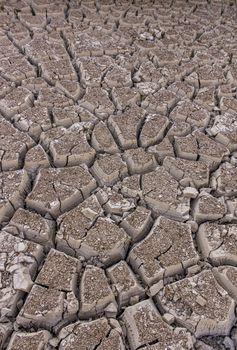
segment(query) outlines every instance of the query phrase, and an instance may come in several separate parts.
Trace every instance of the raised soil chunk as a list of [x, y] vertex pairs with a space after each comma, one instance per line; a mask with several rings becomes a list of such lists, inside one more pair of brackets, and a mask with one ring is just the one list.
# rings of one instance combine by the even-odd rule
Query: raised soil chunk
[[59, 339], [63, 339], [62, 340], [59, 346], [59, 350], [74, 350], [77, 348], [81, 350], [95, 349], [102, 350], [112, 349], [115, 350], [126, 350], [120, 335], [121, 333], [121, 328], [118, 326], [115, 328], [112, 327], [109, 322], [106, 318], [102, 317], [102, 318], [88, 322], [83, 322], [79, 321], [64, 328], [63, 328], [59, 334]]
[[214, 136], [217, 141], [225, 145], [231, 151], [236, 151], [237, 149], [237, 115], [236, 113], [232, 113], [226, 112], [226, 113], [219, 115], [215, 117], [213, 126], [211, 128], [207, 129], [207, 132], [212, 136]]
[[142, 176], [141, 184], [142, 188], [142, 193], [146, 203], [156, 212], [160, 214], [164, 214], [176, 219], [181, 220], [187, 219], [189, 216], [190, 205], [190, 201], [188, 198], [184, 198], [178, 182], [163, 166], [158, 166], [155, 171], [146, 174]]
[[26, 210], [20, 207], [14, 214], [8, 225], [5, 228], [6, 231], [12, 234], [17, 236], [40, 244], [44, 246], [48, 249], [48, 248], [53, 246], [53, 242], [54, 236], [55, 226], [53, 221], [44, 218], [40, 215], [36, 213]]
[[67, 8], [65, 4], [60, 4], [60, 6], [59, 7], [59, 3], [53, 3], [45, 4], [45, 2], [41, 3], [41, 1], [37, 0], [39, 1], [33, 2], [33, 7], [37, 13], [45, 13], [47, 9], [47, 18], [49, 15], [50, 19], [50, 24], [49, 26], [50, 30], [53, 29], [52, 33], [50, 33], [50, 37], [53, 38], [61, 39], [60, 33], [56, 32], [55, 34], [54, 30], [58, 28], [61, 29], [65, 28], [67, 31], [68, 27], [68, 24], [63, 15]]
[[167, 136], [160, 142], [160, 143], [153, 146], [151, 146], [148, 148], [148, 152], [153, 154], [158, 162], [164, 163], [163, 162], [164, 158], [168, 156], [174, 157], [174, 150], [172, 144]]
[[115, 297], [110, 287], [104, 271], [104, 270], [98, 267], [90, 265], [87, 265], [81, 279], [79, 290], [80, 306], [79, 317], [85, 319], [89, 318], [96, 315], [99, 315], [105, 312], [107, 306], [112, 303], [116, 306]]
[[200, 84], [201, 87], [210, 86], [216, 86], [225, 83], [226, 81], [223, 69], [220, 65], [216, 64], [212, 65], [204, 65], [198, 68], [196, 72], [197, 72]]
[[25, 157], [24, 168], [30, 172], [34, 172], [38, 170], [40, 168], [48, 168], [50, 165], [50, 163], [47, 155], [45, 151], [41, 145], [39, 144], [37, 144], [37, 145], [33, 147], [27, 152]]
[[128, 109], [121, 114], [116, 115], [109, 118], [108, 123], [110, 129], [113, 133], [115, 138], [117, 139], [119, 144], [123, 149], [127, 149], [137, 147], [137, 139], [139, 131], [142, 121], [144, 117], [144, 110], [136, 105], [134, 105]]
[[66, 80], [70, 80], [74, 81], [77, 79], [77, 75], [73, 67], [69, 58], [62, 58], [58, 60], [53, 60], [43, 61], [39, 66], [42, 72], [42, 76], [45, 80], [51, 84], [55, 84], [57, 81]]
[[216, 267], [212, 270], [214, 275], [218, 282], [228, 293], [236, 302], [237, 298], [237, 268], [232, 266], [219, 266], [221, 267]]
[[135, 210], [133, 212], [126, 216], [124, 220], [122, 220], [121, 225], [124, 229], [132, 238], [133, 242], [139, 241], [141, 239], [147, 234], [150, 228], [153, 221], [151, 215], [151, 211], [141, 206], [137, 206]]
[[193, 217], [195, 221], [199, 224], [202, 222], [206, 221], [210, 221], [217, 220], [221, 218], [225, 215], [226, 211], [226, 206], [223, 198], [217, 198], [207, 193], [203, 192], [202, 191], [200, 195], [197, 199], [194, 204], [193, 209]]
[[192, 99], [193, 95], [194, 95], [195, 89], [192, 85], [189, 84], [184, 81], [176, 81], [167, 88], [177, 94], [177, 96], [181, 98], [185, 98]]
[[53, 107], [57, 108], [61, 108], [71, 106], [74, 102], [74, 101], [66, 96], [56, 88], [54, 87], [48, 87], [48, 86], [40, 89], [38, 97], [36, 101], [35, 102], [35, 106], [53, 108]]
[[227, 73], [227, 77], [231, 84], [236, 84], [237, 80], [237, 66], [236, 62], [233, 62], [229, 67], [229, 69]]
[[27, 206], [37, 211], [42, 214], [49, 213], [54, 217], [70, 209], [82, 201], [84, 197], [88, 197], [91, 191], [96, 188], [96, 182], [85, 167], [75, 166], [76, 167], [64, 168], [60, 168], [40, 169], [35, 181], [35, 183], [32, 191], [28, 196], [26, 200]]
[[216, 103], [215, 91], [216, 91], [215, 87], [206, 87], [199, 89], [199, 90], [194, 100], [194, 102], [205, 108], [209, 111], [215, 110], [217, 108]]
[[88, 233], [83, 239], [80, 247], [78, 251], [81, 255], [88, 259], [93, 258], [100, 265], [108, 266], [124, 258], [127, 251], [130, 239], [126, 232], [112, 221], [108, 218], [103, 218], [99, 217], [93, 227], [89, 229]]
[[[235, 85], [231, 83], [226, 83], [228, 84], [225, 84], [218, 86], [217, 91], [218, 97], [233, 97], [235, 95], [236, 89]], [[228, 72], [227, 75], [228, 77]]]
[[236, 222], [237, 210], [237, 198], [233, 197], [229, 197], [231, 198], [227, 198], [225, 204], [226, 202], [227, 210], [227, 214], [224, 219], [227, 222]]
[[25, 328], [29, 328], [33, 326], [43, 328], [50, 330], [60, 322], [65, 316], [66, 306], [65, 293], [61, 291], [54, 289], [46, 288], [38, 285], [34, 285], [31, 290], [27, 298], [16, 319], [17, 324]]
[[163, 165], [166, 170], [169, 171], [172, 176], [182, 183], [183, 186], [191, 186], [199, 188], [200, 187], [208, 186], [209, 180], [209, 171], [208, 167], [204, 162], [200, 161], [195, 161], [183, 159], [174, 158], [170, 157], [166, 157], [164, 160]]
[[33, 284], [32, 280], [35, 276], [39, 264], [43, 257], [43, 248], [39, 245], [14, 236], [5, 231], [1, 231], [0, 240], [0, 274], [1, 278], [0, 299], [0, 314], [1, 318], [5, 316], [15, 316], [18, 308], [21, 306], [22, 298], [26, 292], [29, 292]]
[[34, 35], [34, 37], [31, 41], [30, 43], [26, 44], [24, 48], [25, 52], [26, 55], [31, 58], [32, 62], [37, 64], [45, 60], [55, 59], [57, 57], [59, 58], [67, 55], [67, 52], [62, 42], [58, 42], [47, 40], [43, 36], [39, 34], [40, 35]]
[[159, 47], [161, 48], [156, 48], [151, 51], [151, 56], [154, 62], [160, 66], [160, 67], [168, 65], [178, 65], [181, 58], [181, 52], [170, 49], [170, 50], [164, 47]]
[[21, 55], [14, 55], [14, 57], [9, 57], [1, 58], [0, 61], [0, 71], [2, 76], [6, 79], [14, 82], [20, 84], [22, 80], [26, 79], [24, 78], [34, 77], [36, 76], [36, 72], [34, 66], [29, 63], [26, 58]]
[[[131, 7], [131, 9], [130, 7], [124, 16], [123, 15], [124, 18], [120, 20], [121, 25], [120, 30], [123, 29], [128, 37], [131, 38], [131, 36], [134, 32], [134, 29], [138, 27], [138, 22], [141, 26], [142, 29], [144, 26], [144, 22], [146, 18], [142, 13], [141, 14], [140, 8], [136, 14], [138, 15], [136, 17], [135, 13], [135, 9]], [[122, 14], [126, 7], [127, 10], [127, 5], [124, 6], [125, 2], [120, 5], [119, 3], [118, 7], [114, 7], [113, 10], [113, 15], [116, 17], [120, 17], [122, 11]], [[119, 30], [120, 34], [121, 36], [121, 32]]]
[[8, 345], [7, 350], [37, 350], [41, 350], [46, 349], [49, 345], [49, 341], [52, 337], [52, 336], [48, 331], [44, 330], [39, 330], [41, 331], [29, 333], [21, 332], [14, 332], [10, 339], [10, 341]]
[[12, 118], [16, 127], [25, 132], [28, 132], [30, 136], [36, 140], [38, 140], [39, 137], [42, 131], [46, 131], [52, 127], [51, 124], [49, 115], [48, 110], [46, 107], [42, 107], [38, 106], [40, 107], [35, 107], [29, 108], [25, 110], [21, 113], [16, 115]]
[[227, 196], [227, 197], [231, 196], [235, 196], [237, 193], [237, 189], [236, 185], [237, 181], [237, 167], [227, 162], [221, 164], [219, 168], [212, 174], [211, 182], [211, 186], [216, 192], [219, 195]]
[[200, 160], [206, 162], [211, 167], [215, 166], [222, 161], [225, 157], [229, 155], [229, 151], [228, 151], [227, 147], [218, 142], [216, 142], [212, 139], [203, 133], [198, 131], [197, 131], [192, 134], [195, 136], [198, 146], [199, 161]]
[[108, 338], [103, 339], [103, 340], [97, 349], [100, 350], [114, 349], [117, 350], [125, 350], [125, 347], [121, 332], [122, 332], [120, 328], [118, 326], [118, 329], [112, 329], [107, 337]]
[[113, 102], [118, 110], [125, 110], [125, 108], [133, 105], [140, 101], [140, 95], [137, 90], [130, 87], [113, 87], [111, 91], [111, 95]]
[[[108, 55], [117, 55], [120, 51], [125, 52], [125, 42], [120, 41], [120, 37], [113, 33], [113, 35], [105, 33], [101, 33], [97, 31], [91, 29], [77, 34], [75, 43], [73, 43], [72, 48], [72, 52], [76, 57], [91, 56], [102, 56], [103, 54]], [[101, 18], [100, 23], [105, 19]]]
[[131, 77], [131, 73], [132, 72], [127, 69], [116, 64], [113, 64], [113, 65], [106, 73], [103, 79], [103, 85], [107, 88], [120, 87], [132, 87], [133, 83]]
[[95, 114], [98, 118], [103, 119], [107, 118], [109, 115], [113, 113], [115, 108], [109, 97], [109, 95], [106, 90], [102, 89], [99, 85], [98, 87], [88, 87], [86, 91], [86, 93], [80, 101], [80, 106], [81, 106], [89, 110], [90, 112]]
[[63, 108], [56, 107], [52, 108], [53, 122], [54, 120], [55, 125], [59, 126], [68, 127], [75, 123], [79, 123], [80, 122], [85, 123], [88, 127], [94, 124], [98, 120], [96, 116], [87, 110], [77, 105], [72, 105], [74, 106], [70, 106]]
[[152, 170], [157, 166], [155, 158], [152, 154], [147, 152], [142, 148], [137, 148], [135, 149], [130, 149], [125, 151], [123, 157], [126, 161], [129, 172], [131, 175], [136, 174], [143, 174]]
[[197, 95], [194, 100], [195, 103], [206, 109], [210, 112], [219, 108], [217, 106], [216, 104], [216, 100], [215, 95], [216, 91], [215, 87], [204, 87], [198, 91]]
[[125, 261], [120, 261], [120, 262], [107, 269], [107, 274], [112, 284], [112, 289], [116, 297], [117, 297], [118, 303], [120, 307], [131, 304], [135, 300], [139, 301], [140, 298], [144, 296], [144, 290], [138, 281], [131, 269]]
[[[198, 75], [195, 71], [193, 71], [196, 67], [197, 64], [191, 61], [190, 63], [190, 67], [189, 67], [188, 71], [183, 70], [184, 75], [180, 77], [182, 78], [180, 79], [184, 79], [185, 82], [191, 85], [195, 88], [195, 90], [196, 92], [198, 88], [199, 90], [199, 86]], [[179, 70], [180, 72], [180, 69]], [[182, 73], [182, 70], [181, 71]]]
[[[174, 329], [174, 339], [176, 339], [171, 342], [171, 346], [170, 349], [183, 350], [189, 349], [193, 349], [193, 340], [191, 334], [187, 333], [187, 332], [184, 328], [180, 328], [178, 327]], [[160, 342], [150, 345], [141, 348], [141, 350], [167, 350], [167, 344], [170, 345], [170, 341], [168, 338], [167, 341], [161, 344]], [[196, 348], [199, 350], [215, 350], [213, 347], [212, 349]], [[195, 345], [196, 347], [196, 342]]]
[[[126, 328], [128, 340], [131, 350], [140, 349], [142, 345], [153, 344], [157, 341], [160, 346], [156, 349], [163, 350], [170, 348], [171, 349], [183, 349], [188, 350], [193, 348], [192, 335], [182, 328], [177, 328], [175, 329], [168, 325], [162, 318], [151, 299], [143, 301], [133, 306], [127, 307], [122, 316], [122, 319]], [[152, 345], [141, 349], [153, 349]]]
[[[139, 85], [143, 83], [151, 83], [155, 84], [155, 90], [156, 90], [165, 82], [164, 75], [163, 76], [161, 70], [156, 68], [154, 64], [149, 60], [143, 60], [139, 68], [135, 73], [133, 79], [133, 81]], [[149, 86], [148, 84], [146, 85]]]
[[55, 86], [61, 91], [68, 97], [72, 99], [76, 102], [80, 97], [82, 94], [82, 89], [80, 85], [77, 80], [69, 80], [63, 79], [65, 80], [56, 81], [56, 82]]
[[[231, 84], [236, 84], [237, 80], [237, 68], [236, 59], [229, 67], [229, 69], [227, 73], [227, 77]], [[235, 55], [236, 57], [236, 54]]]
[[10, 82], [6, 80], [2, 77], [0, 77], [0, 97], [3, 98], [4, 96], [15, 88], [15, 83], [11, 82]]
[[173, 141], [175, 136], [180, 137], [188, 135], [190, 132], [191, 134], [191, 125], [188, 123], [184, 121], [180, 120], [175, 120], [172, 125], [170, 129], [168, 130], [167, 135], [171, 142], [172, 141]]
[[196, 160], [198, 159], [206, 163], [212, 168], [216, 167], [229, 152], [227, 148], [223, 144], [216, 142], [203, 133], [196, 131], [189, 135], [184, 137], [175, 137], [175, 147], [177, 156], [181, 158], [192, 160]]
[[171, 110], [170, 116], [172, 120], [176, 121], [180, 120], [189, 123], [192, 127], [204, 129], [208, 124], [210, 117], [209, 112], [205, 109], [194, 103], [189, 100], [183, 100], [179, 102], [178, 103], [172, 111]]
[[165, 132], [166, 129], [169, 123], [168, 118], [164, 116], [154, 114], [153, 116], [152, 114], [147, 116], [144, 124], [141, 131], [139, 139], [141, 148], [142, 147], [147, 147], [155, 144], [159, 142], [163, 139]]
[[175, 141], [174, 146], [178, 157], [181, 158], [192, 160], [197, 160], [198, 156], [198, 143], [196, 139], [193, 135], [190, 134], [190, 135], [183, 137], [175, 137], [174, 139]]
[[63, 127], [52, 128], [52, 129], [46, 132], [42, 133], [40, 139], [44, 147], [49, 149], [49, 151], [53, 158], [54, 163], [56, 167], [72, 166], [81, 164], [85, 164], [89, 166], [92, 162], [95, 155], [95, 151], [88, 143], [86, 135], [83, 131], [83, 127], [80, 123], [76, 123], [67, 129]]
[[18, 130], [10, 123], [4, 119], [5, 118], [0, 117], [0, 128], [1, 132], [0, 141], [0, 170], [3, 171], [14, 170], [19, 169], [22, 165], [24, 157], [28, 149], [34, 145], [34, 141], [26, 134]]
[[[6, 36], [4, 38], [4, 33], [2, 27], [1, 30], [1, 39], [0, 37], [1, 43], [1, 47], [7, 51], [5, 53], [4, 50], [1, 50], [0, 56], [3, 57], [5, 57], [9, 55], [9, 54], [12, 55], [12, 54], [18, 56], [19, 54], [19, 50], [18, 50], [12, 45], [10, 41]], [[3, 25], [4, 26], [5, 26], [11, 21], [12, 17], [12, 15], [4, 13], [1, 13], [1, 18]]]
[[108, 155], [100, 154], [96, 159], [91, 169], [93, 174], [97, 180], [100, 185], [105, 185], [109, 186], [112, 185], [116, 182], [121, 179], [126, 175], [127, 175], [127, 167], [125, 162], [124, 162], [119, 154]]
[[46, 87], [47, 87], [47, 83], [46, 82], [43, 78], [39, 77], [31, 77], [33, 78], [28, 78], [23, 80], [22, 82], [22, 86], [26, 87], [29, 90], [35, 94], [37, 94], [40, 90], [41, 88]]
[[[201, 340], [197, 340], [197, 341], [195, 344], [197, 350], [214, 350], [218, 349], [219, 350], [234, 349], [235, 344], [234, 343], [232, 339], [228, 336], [223, 337], [219, 336], [204, 336], [206, 337], [202, 337]], [[235, 339], [235, 335], [234, 334], [233, 339]]]
[[165, 67], [161, 69], [163, 75], [164, 75], [167, 86], [175, 81], [183, 80], [187, 75], [193, 68], [193, 62], [190, 61], [179, 66], [180, 65], [168, 65]]
[[155, 82], [152, 82], [149, 81], [145, 82], [140, 82], [135, 84], [135, 86], [137, 90], [140, 94], [143, 100], [146, 96], [148, 96], [154, 94], [160, 87], [160, 85]]
[[46, 26], [47, 22], [47, 20], [45, 14], [41, 15], [42, 14], [38, 14], [34, 16], [30, 12], [28, 13], [26, 12], [25, 14], [24, 12], [19, 14], [20, 19], [23, 24], [29, 29], [33, 31], [36, 31], [40, 29], [38, 28], [43, 28]]
[[80, 120], [80, 122], [84, 123], [86, 127], [87, 126], [90, 127], [98, 121], [98, 118], [92, 113], [88, 110], [82, 107], [75, 105], [73, 106], [78, 113]]
[[36, 283], [49, 288], [52, 288], [66, 292], [72, 292], [76, 293], [77, 286], [78, 280], [78, 275], [81, 268], [81, 264], [79, 260], [69, 256], [63, 253], [53, 249], [51, 249], [46, 259], [42, 268], [36, 278]]
[[195, 249], [193, 239], [192, 240], [191, 228], [188, 224], [180, 223], [176, 221], [160, 216], [155, 223], [147, 237], [136, 245], [129, 253], [129, 261], [133, 267], [140, 275], [144, 282], [150, 285], [160, 280], [165, 276], [173, 276], [184, 271], [184, 269], [197, 263], [199, 259], [199, 257]]
[[57, 218], [58, 229], [56, 237], [56, 242], [57, 248], [68, 253], [72, 255], [76, 254], [78, 257], [77, 250], [81, 244], [83, 237], [85, 237], [88, 231], [92, 226], [97, 218], [103, 214], [103, 211], [95, 195], [89, 197], [76, 207], [60, 216]]
[[99, 190], [96, 195], [100, 203], [103, 207], [106, 213], [111, 214], [119, 215], [121, 216], [125, 213], [130, 211], [135, 208], [135, 202], [134, 200], [129, 198], [125, 198], [122, 194], [113, 189], [109, 188], [105, 188]]
[[237, 261], [237, 250], [236, 245], [237, 229], [237, 225], [233, 224], [222, 225], [217, 223], [203, 223], [199, 228], [197, 236], [197, 241], [202, 253], [203, 257], [209, 259], [213, 264], [218, 265], [225, 264], [236, 265]]
[[160, 113], [166, 115], [167, 115], [170, 110], [170, 109], [174, 107], [177, 99], [177, 97], [175, 93], [164, 88], [163, 88], [153, 94], [148, 96], [142, 101], [141, 106], [146, 109], [149, 113]]
[[95, 126], [92, 133], [91, 140], [91, 144], [94, 149], [98, 152], [103, 152], [112, 154], [118, 152], [118, 147], [114, 140], [114, 139], [110, 131], [106, 125], [103, 121], [102, 121], [95, 125]]
[[[224, 67], [229, 61], [229, 54], [225, 51], [216, 46], [211, 46], [210, 49], [203, 47], [195, 49], [195, 53], [194, 60], [198, 62], [199, 65], [210, 64], [214, 63], [213, 67], [215, 67], [215, 63], [218, 64], [222, 64]], [[204, 31], [201, 36], [199, 42], [204, 45], [212, 38], [216, 36], [215, 35], [219, 36], [224, 34], [226, 28], [222, 27], [222, 25], [218, 25], [218, 29], [213, 31]], [[221, 10], [220, 6], [216, 2], [212, 8], [212, 10], [210, 7], [210, 11], [211, 11], [213, 15], [220, 15]], [[203, 3], [203, 10], [205, 6], [203, 1]], [[200, 11], [199, 14], [200, 16]]]
[[141, 176], [139, 175], [134, 175], [124, 178], [122, 182], [117, 185], [121, 188], [121, 193], [126, 196], [134, 198], [142, 195], [142, 191], [141, 189], [140, 182]]
[[104, 56], [100, 57], [80, 57], [80, 60], [76, 61], [79, 67], [81, 76], [81, 81], [84, 87], [89, 86], [100, 86], [102, 82], [103, 77], [108, 69], [114, 64], [114, 61], [111, 57], [107, 56]]
[[214, 277], [213, 272], [209, 270], [207, 271], [203, 271], [196, 275], [173, 283], [166, 286], [158, 293], [159, 302], [165, 311], [175, 316], [175, 318], [179, 323], [192, 332], [198, 337], [213, 335], [228, 335], [232, 327], [235, 320], [234, 309], [234, 301], [218, 283]]
[[224, 114], [224, 112], [228, 112], [236, 115], [237, 111], [237, 99], [232, 97], [221, 97], [220, 102], [220, 109]]
[[0, 111], [6, 118], [10, 118], [14, 116], [15, 114], [20, 113], [31, 105], [33, 100], [33, 96], [31, 92], [27, 89], [24, 87], [19, 86], [15, 89], [9, 92], [4, 98], [0, 100]]
[[13, 328], [11, 323], [9, 322], [3, 322], [5, 323], [0, 323], [0, 345], [3, 349], [3, 346], [5, 343], [8, 338], [9, 340], [9, 336], [10, 336], [12, 332], [12, 328]]
[[4, 222], [8, 221], [13, 214], [15, 210], [16, 210], [23, 205], [23, 201], [29, 189], [30, 181], [28, 176], [25, 170], [19, 170], [15, 171], [4, 172], [0, 173], [0, 223], [4, 223]]

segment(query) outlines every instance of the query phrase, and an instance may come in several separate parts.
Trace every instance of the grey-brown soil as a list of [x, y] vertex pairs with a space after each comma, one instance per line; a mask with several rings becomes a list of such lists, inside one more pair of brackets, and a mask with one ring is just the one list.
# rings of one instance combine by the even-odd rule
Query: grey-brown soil
[[0, 0], [0, 350], [237, 350], [237, 41], [237, 0]]

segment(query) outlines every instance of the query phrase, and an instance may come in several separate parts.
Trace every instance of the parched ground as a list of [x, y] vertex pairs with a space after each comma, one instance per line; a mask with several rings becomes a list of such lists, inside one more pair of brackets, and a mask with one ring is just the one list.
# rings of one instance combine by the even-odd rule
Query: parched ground
[[237, 2], [232, 0], [1, 0], [0, 8], [0, 350], [237, 350], [237, 95]]

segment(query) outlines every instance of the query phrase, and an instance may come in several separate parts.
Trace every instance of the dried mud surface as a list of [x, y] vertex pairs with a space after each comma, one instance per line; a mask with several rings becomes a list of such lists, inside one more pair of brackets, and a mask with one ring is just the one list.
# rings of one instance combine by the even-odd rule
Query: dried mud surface
[[237, 350], [237, 40], [237, 0], [1, 0], [0, 5], [0, 350]]

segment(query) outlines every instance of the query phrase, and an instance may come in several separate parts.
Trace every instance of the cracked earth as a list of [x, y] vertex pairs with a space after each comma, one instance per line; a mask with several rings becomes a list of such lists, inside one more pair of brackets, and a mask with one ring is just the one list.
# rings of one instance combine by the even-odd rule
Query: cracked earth
[[237, 350], [237, 49], [237, 0], [1, 0], [0, 8], [0, 350]]

